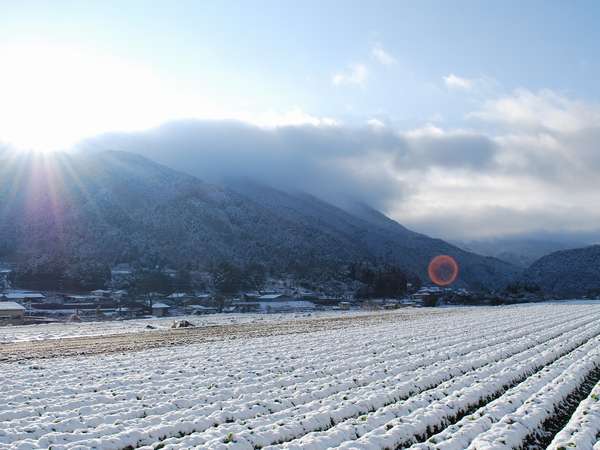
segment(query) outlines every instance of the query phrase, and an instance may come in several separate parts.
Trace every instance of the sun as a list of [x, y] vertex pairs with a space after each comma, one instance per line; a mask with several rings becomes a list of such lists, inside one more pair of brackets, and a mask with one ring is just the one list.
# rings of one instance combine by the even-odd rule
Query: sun
[[0, 76], [0, 140], [21, 149], [42, 151], [67, 150], [82, 139], [104, 132], [116, 130], [125, 131], [142, 129], [157, 125], [176, 113], [182, 107], [181, 98], [152, 69], [123, 61], [111, 55], [71, 46], [56, 46], [43, 43], [25, 43], [27, 44], [0, 45], [0, 60], [2, 64]]

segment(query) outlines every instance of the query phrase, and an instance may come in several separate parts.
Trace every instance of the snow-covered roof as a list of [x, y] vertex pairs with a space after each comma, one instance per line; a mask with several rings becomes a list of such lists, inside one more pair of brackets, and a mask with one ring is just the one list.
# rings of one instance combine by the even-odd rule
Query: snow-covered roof
[[277, 299], [283, 297], [283, 294], [266, 294], [265, 295], [261, 295], [259, 298], [258, 296], [258, 300], [272, 300]]
[[26, 308], [19, 304], [15, 302], [0, 301], [0, 311], [16, 311], [14, 310], [24, 311]]
[[311, 309], [315, 308], [314, 303], [308, 301], [295, 300], [291, 301], [287, 301], [265, 302], [258, 302], [261, 309], [269, 309], [267, 308], [276, 309]]
[[160, 303], [154, 303], [152, 306], [153, 310], [154, 309], [171, 308], [171, 306], [158, 302]]
[[2, 295], [9, 299], [13, 300], [17, 299], [42, 299], [46, 297], [42, 294], [38, 293], [7, 293]]
[[442, 292], [442, 290], [440, 287], [434, 286], [426, 286], [428, 287], [423, 287], [420, 289], [419, 289], [418, 293], [435, 292], [435, 293]]

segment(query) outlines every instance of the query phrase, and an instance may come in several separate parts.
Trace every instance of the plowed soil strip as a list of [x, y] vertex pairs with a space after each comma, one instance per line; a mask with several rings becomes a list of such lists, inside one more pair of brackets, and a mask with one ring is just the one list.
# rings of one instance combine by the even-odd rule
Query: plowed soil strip
[[[0, 362], [15, 362], [33, 359], [43, 359], [70, 356], [89, 356], [101, 354], [140, 351], [154, 348], [187, 345], [231, 339], [237, 339], [290, 334], [307, 333], [353, 327], [373, 326], [393, 322], [404, 322], [416, 320], [431, 315], [432, 311], [413, 311], [407, 312], [399, 312], [379, 313], [371, 315], [338, 317], [319, 319], [292, 320], [278, 323], [256, 324], [232, 324], [168, 330], [155, 330], [137, 333], [112, 334], [105, 336], [95, 336], [0, 344]], [[442, 310], [434, 313], [440, 318], [460, 314], [461, 310]]]

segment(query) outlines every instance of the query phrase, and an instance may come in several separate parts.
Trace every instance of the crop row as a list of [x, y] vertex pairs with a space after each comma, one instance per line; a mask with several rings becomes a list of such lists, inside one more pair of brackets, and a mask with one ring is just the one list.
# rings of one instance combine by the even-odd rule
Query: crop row
[[259, 447], [324, 448], [328, 445], [378, 445], [377, 439], [391, 430], [405, 430], [397, 419], [426, 417], [427, 426], [415, 431], [402, 443], [423, 440], [498, 396], [543, 366], [551, 367], [571, 352], [580, 356], [599, 330], [600, 311], [599, 307], [549, 305], [505, 308], [463, 308], [450, 315], [393, 323], [389, 321], [365, 327], [216, 342], [207, 344], [151, 350], [131, 354], [73, 357], [6, 365], [0, 373], [4, 399], [0, 406], [0, 449], [60, 449], [189, 448], [254, 448]]
[[528, 438], [537, 434], [544, 423], [559, 411], [560, 405], [582, 385], [588, 376], [600, 366], [600, 349], [598, 347], [584, 357], [576, 361], [563, 373], [548, 383], [537, 392], [528, 398], [516, 411], [505, 416], [487, 431], [477, 436], [471, 444], [468, 450], [487, 450], [492, 449], [505, 450], [522, 448]]
[[[416, 394], [433, 388], [446, 381], [496, 361], [501, 361], [514, 354], [530, 349], [539, 343], [544, 343], [570, 330], [576, 333], [585, 325], [595, 322], [599, 316], [588, 317], [573, 321], [560, 327], [548, 330], [548, 325], [517, 335], [512, 334], [502, 335], [503, 339], [491, 346], [482, 341], [480, 349], [441, 363], [423, 367], [386, 378], [383, 382], [367, 386], [363, 389], [356, 389], [319, 401], [283, 410], [275, 414], [262, 415], [254, 420], [248, 420], [241, 423], [236, 421], [220, 427], [210, 427], [203, 433], [196, 433], [185, 438], [164, 441], [165, 448], [184, 448], [191, 445], [204, 445], [213, 449], [229, 436], [234, 438], [240, 445], [244, 442], [246, 448], [263, 447], [302, 438], [299, 442], [292, 442], [287, 446], [305, 449], [308, 443], [323, 440], [319, 445], [337, 445], [350, 437], [354, 439], [355, 419], [390, 405], [394, 405]], [[368, 426], [369, 416], [360, 418], [363, 426]], [[339, 435], [332, 442], [332, 435]]]
[[[48, 373], [40, 370], [28, 382], [28, 390], [13, 390], [14, 396], [7, 392], [4, 411], [0, 412], [0, 418], [7, 426], [5, 432], [0, 431], [0, 443], [4, 434], [9, 442], [15, 439], [20, 425], [24, 427], [25, 437], [31, 439], [48, 433], [48, 415], [61, 426], [52, 427], [54, 440], [60, 442], [56, 433], [81, 429], [83, 418], [88, 428], [95, 427], [97, 435], [104, 435], [112, 431], [101, 425], [118, 421], [121, 429], [127, 420], [140, 418], [151, 424], [154, 417], [160, 417], [163, 424], [171, 412], [187, 408], [204, 416], [227, 409], [227, 403], [231, 400], [251, 402], [256, 398], [248, 398], [249, 393], [260, 399], [270, 392], [271, 387], [286, 391], [297, 397], [304, 395], [292, 387], [309, 382], [309, 396], [319, 392], [326, 395], [332, 386], [341, 387], [339, 376], [352, 369], [363, 382], [391, 370], [389, 361], [428, 360], [422, 352], [422, 346], [440, 348], [432, 338], [424, 338], [424, 345], [418, 342], [405, 346], [391, 344], [361, 346], [354, 343], [364, 341], [364, 332], [353, 333], [354, 339], [343, 341], [333, 349], [321, 345], [315, 348], [310, 356], [319, 365], [307, 365], [298, 348], [298, 355], [293, 355], [294, 347], [281, 341], [278, 345], [284, 356], [273, 359], [267, 354], [253, 355], [253, 361], [240, 360], [229, 368], [201, 365], [202, 352], [178, 370], [174, 378], [171, 370], [160, 370], [161, 365], [171, 365], [160, 353], [154, 361], [158, 368], [154, 373], [137, 372], [128, 367], [103, 373], [102, 368], [85, 367], [79, 377], [87, 382], [78, 385], [75, 380], [52, 373], [55, 382], [64, 382], [63, 389], [47, 391], [44, 386]], [[156, 389], [161, 377], [173, 381], [188, 379], [188, 389], [183, 390], [178, 382]], [[267, 404], [252, 405], [255, 412], [267, 411], [272, 405]], [[141, 411], [130, 408], [130, 402], [146, 405]], [[38, 373], [42, 386], [37, 391], [33, 389]], [[167, 394], [177, 398], [177, 403], [163, 401]], [[283, 357], [289, 359], [284, 371], [279, 370]], [[462, 329], [456, 346], [467, 339]], [[217, 356], [205, 358], [209, 364], [220, 360]], [[379, 336], [376, 329], [367, 333], [371, 338]], [[457, 338], [448, 332], [447, 338], [451, 341]], [[232, 405], [230, 410], [239, 411], [239, 405]], [[87, 432], [85, 437], [89, 439], [96, 433]], [[257, 368], [248, 374], [247, 366]], [[20, 408], [13, 407], [20, 402], [26, 404]], [[383, 329], [384, 333], [389, 337], [390, 329]], [[207, 376], [198, 377], [198, 371]], [[455, 355], [448, 352], [447, 359]], [[321, 381], [321, 385], [315, 384], [314, 380]], [[296, 402], [306, 400], [301, 396]], [[125, 375], [128, 383], [122, 383]], [[497, 330], [491, 329], [493, 336]], [[238, 383], [243, 377], [245, 382]]]
[[346, 439], [346, 444], [336, 443], [336, 446], [358, 448], [388, 448], [405, 447], [431, 432], [444, 427], [458, 416], [462, 415], [471, 408], [485, 402], [534, 371], [553, 361], [600, 332], [595, 325], [565, 333], [526, 350], [468, 372], [404, 402], [383, 408], [367, 416], [358, 427], [354, 424], [347, 424], [346, 430], [351, 432], [353, 427], [357, 437], [353, 439]]
[[441, 432], [429, 438], [426, 442], [413, 445], [411, 450], [461, 450], [467, 448], [475, 437], [490, 429], [492, 425], [500, 420], [505, 416], [513, 412], [531, 396], [562, 373], [568, 371], [573, 362], [580, 359], [600, 345], [600, 338], [594, 338], [535, 373], [493, 401], [483, 406], [471, 414], [467, 415], [455, 424], [448, 427]]
[[580, 404], [565, 427], [555, 436], [547, 450], [587, 449], [596, 448], [595, 445], [600, 449], [600, 380], [593, 389], [589, 396]]

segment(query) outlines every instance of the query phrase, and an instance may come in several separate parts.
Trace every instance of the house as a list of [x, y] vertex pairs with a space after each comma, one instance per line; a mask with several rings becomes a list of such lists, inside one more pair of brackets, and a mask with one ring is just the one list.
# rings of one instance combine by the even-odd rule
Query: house
[[24, 319], [24, 316], [26, 308], [18, 303], [9, 301], [0, 301], [0, 323], [4, 322], [13, 323], [22, 323]]
[[172, 279], [174, 279], [176, 278], [178, 273], [177, 270], [166, 267], [161, 270], [162, 274]]
[[94, 316], [100, 308], [96, 302], [87, 303], [81, 302], [74, 302], [76, 303], [69, 302], [55, 303], [46, 302], [42, 303], [30, 303], [30, 310], [33, 314], [46, 317], [51, 316], [53, 317], [58, 316], [68, 316], [75, 315], [80, 317], [87, 316]]
[[240, 300], [236, 300], [232, 302], [232, 307], [234, 307], [234, 311], [240, 313], [251, 313], [260, 312], [260, 307], [261, 303], [256, 301]]
[[92, 295], [65, 295], [65, 301], [72, 304], [83, 303], [87, 304], [90, 303], [96, 303], [98, 298]]
[[176, 292], [171, 294], [166, 297], [166, 300], [173, 304], [177, 304], [182, 305], [184, 304], [191, 299], [191, 295], [184, 293]]
[[422, 304], [422, 300], [417, 300], [410, 298], [404, 298], [399, 300], [399, 302], [400, 306], [407, 307], [412, 307], [421, 306]]
[[308, 300], [314, 303], [323, 307], [327, 307], [338, 306], [340, 302], [343, 299], [335, 297], [320, 296], [311, 299], [307, 298], [303, 298], [303, 300]]
[[25, 291], [18, 291], [14, 290], [12, 291], [8, 291], [4, 293], [0, 294], [0, 300], [4, 299], [8, 301], [24, 302], [37, 301], [42, 301], [46, 298], [43, 294], [35, 292]]
[[313, 311], [317, 308], [314, 303], [309, 301], [294, 299], [290, 300], [282, 299], [284, 300], [270, 299], [259, 301], [252, 301], [236, 300], [232, 302], [233, 312], [242, 313], [281, 313], [302, 312]]
[[123, 263], [115, 266], [111, 269], [111, 284], [115, 287], [125, 285], [129, 283], [133, 279], [134, 271], [132, 267], [128, 264]]
[[278, 290], [266, 289], [262, 289], [264, 290], [260, 290], [260, 295], [278, 294], [282, 293]]
[[111, 291], [109, 290], [108, 290], [99, 289], [95, 290], [90, 293], [92, 297], [93, 296], [99, 298], [110, 298], [111, 296]]
[[250, 301], [246, 300], [239, 300], [232, 302], [236, 312], [280, 313], [289, 312], [314, 311], [316, 307], [312, 301], [303, 300], [290, 295], [279, 293], [269, 293], [258, 296]]
[[444, 290], [436, 286], [432, 287], [423, 287], [416, 292], [417, 293], [412, 294], [412, 299], [418, 304], [423, 306], [425, 305], [432, 306], [436, 305], [441, 296], [444, 294]]
[[271, 300], [267, 301], [258, 301], [258, 312], [267, 313], [278, 313], [301, 312], [314, 311], [316, 307], [314, 303], [303, 300]]
[[181, 306], [189, 304], [199, 298], [196, 295], [179, 292], [175, 292], [166, 297], [166, 299], [171, 305], [176, 306]]
[[300, 297], [309, 299], [310, 298], [314, 298], [318, 297], [318, 294], [315, 292], [310, 290], [304, 289], [297, 291], [297, 293]]
[[211, 301], [213, 297], [211, 294], [207, 293], [196, 293], [195, 295], [194, 293], [195, 300], [196, 299], [203, 303], [206, 303]]
[[269, 293], [261, 295], [255, 299], [260, 302], [281, 301], [288, 301], [295, 300], [295, 298], [293, 298], [287, 295], [280, 293]]
[[9, 289], [10, 287], [10, 282], [9, 278], [12, 271], [11, 269], [3, 268], [0, 267], [0, 289]]
[[168, 304], [157, 302], [159, 303], [154, 303], [152, 306], [152, 315], [159, 317], [167, 316], [171, 307], [172, 306], [166, 305]]
[[212, 307], [200, 305], [190, 305], [185, 309], [190, 311], [192, 315], [197, 315], [214, 314], [218, 313], [218, 309], [216, 307]]
[[383, 305], [383, 309], [388, 310], [398, 309], [400, 307], [400, 303], [396, 301], [390, 301], [392, 300], [385, 302]]

